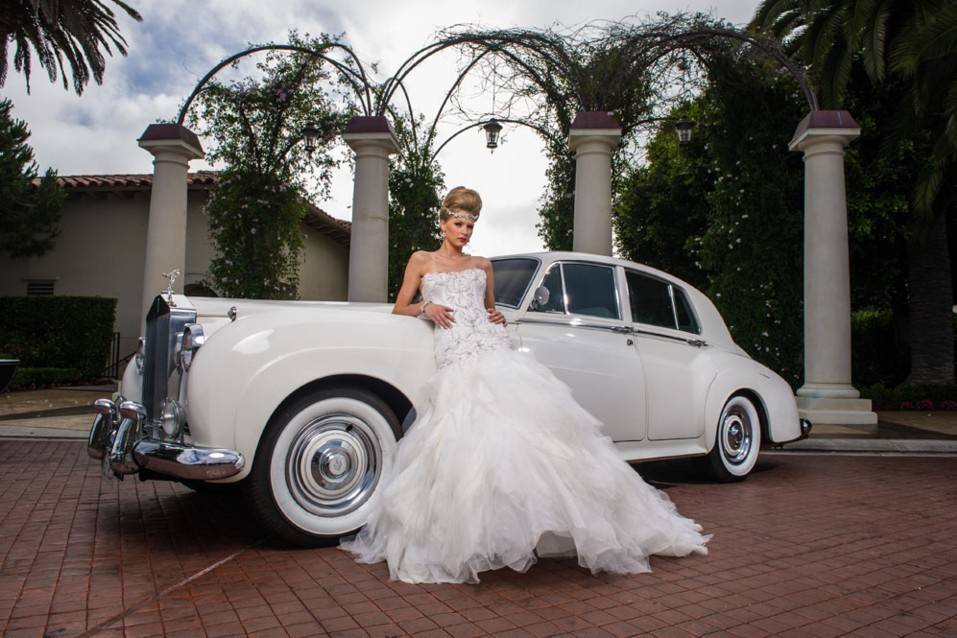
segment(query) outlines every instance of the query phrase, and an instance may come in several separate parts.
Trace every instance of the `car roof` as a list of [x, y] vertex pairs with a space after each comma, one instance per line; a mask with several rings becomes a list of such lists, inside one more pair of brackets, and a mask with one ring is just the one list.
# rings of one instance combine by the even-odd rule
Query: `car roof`
[[504, 255], [499, 255], [489, 258], [493, 261], [510, 258], [535, 258], [547, 264], [557, 261], [572, 260], [587, 261], [612, 265], [619, 265], [623, 267], [641, 270], [665, 279], [679, 283], [684, 287], [695, 289], [693, 285], [669, 273], [647, 265], [629, 260], [605, 255], [575, 251], [540, 251], [536, 252], [517, 253]]

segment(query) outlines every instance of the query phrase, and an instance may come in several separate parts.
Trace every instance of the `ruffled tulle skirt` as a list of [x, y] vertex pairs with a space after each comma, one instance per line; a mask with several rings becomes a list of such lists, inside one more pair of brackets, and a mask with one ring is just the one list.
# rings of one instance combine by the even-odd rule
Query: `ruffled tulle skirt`
[[517, 351], [502, 348], [464, 359], [440, 369], [429, 381], [431, 404], [423, 410], [398, 446], [394, 460], [369, 503], [372, 515], [357, 535], [343, 539], [339, 545], [365, 564], [387, 560], [391, 578], [411, 582], [478, 582], [478, 573], [507, 566], [523, 573], [542, 556], [577, 556], [578, 563], [594, 572], [637, 573], [650, 571], [649, 555], [683, 556], [692, 553], [707, 554], [702, 526], [679, 514], [667, 495], [648, 484], [619, 456], [611, 440], [600, 431], [600, 423], [573, 399], [569, 388], [545, 366]]

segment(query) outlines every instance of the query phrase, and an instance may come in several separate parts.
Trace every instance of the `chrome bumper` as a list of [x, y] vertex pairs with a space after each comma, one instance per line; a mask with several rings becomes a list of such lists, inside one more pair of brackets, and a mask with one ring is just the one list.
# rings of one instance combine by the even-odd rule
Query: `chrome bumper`
[[237, 451], [193, 446], [183, 442], [152, 438], [144, 434], [145, 409], [142, 405], [131, 401], [123, 401], [117, 406], [112, 400], [100, 399], [93, 404], [97, 414], [92, 424], [88, 440], [88, 454], [95, 459], [106, 460], [114, 474], [120, 477], [138, 472], [142, 469], [175, 479], [209, 480], [229, 478], [241, 471], [245, 464], [244, 457]]

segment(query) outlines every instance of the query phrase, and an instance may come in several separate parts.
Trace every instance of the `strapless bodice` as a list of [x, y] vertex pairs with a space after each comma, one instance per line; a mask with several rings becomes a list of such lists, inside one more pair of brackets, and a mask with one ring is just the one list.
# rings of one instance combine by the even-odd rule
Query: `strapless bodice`
[[459, 271], [445, 271], [428, 273], [421, 278], [422, 298], [433, 303], [453, 308], [454, 325], [448, 330], [435, 325], [434, 347], [437, 365], [441, 368], [455, 361], [472, 356], [484, 351], [510, 348], [508, 333], [504, 326], [492, 323], [488, 318], [484, 302], [486, 286], [486, 272], [479, 268], [470, 268]]

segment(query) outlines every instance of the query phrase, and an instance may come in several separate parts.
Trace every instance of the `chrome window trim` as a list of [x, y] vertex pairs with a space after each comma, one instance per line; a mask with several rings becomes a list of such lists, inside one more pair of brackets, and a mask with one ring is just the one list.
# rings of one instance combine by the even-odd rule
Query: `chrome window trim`
[[[494, 274], [494, 263], [497, 261], [504, 261], [512, 259], [526, 260], [534, 262], [535, 266], [523, 292], [518, 297], [519, 301], [517, 305], [506, 304], [495, 300], [495, 305], [499, 305], [511, 309], [519, 309], [524, 306], [524, 302], [530, 290], [534, 290], [532, 284], [540, 270], [542, 265], [542, 260], [534, 256], [505, 256], [491, 259]], [[494, 296], [494, 288], [493, 290], [493, 298]]]
[[564, 328], [580, 328], [604, 330], [614, 332], [618, 334], [632, 334], [638, 331], [628, 326], [587, 322], [574, 319], [557, 319], [553, 320], [532, 318], [523, 317], [523, 318], [512, 322], [513, 325], [522, 324], [526, 324], [549, 325]]
[[668, 293], [671, 305], [672, 316], [674, 323], [674, 329], [680, 331], [676, 308], [674, 290], [673, 284], [669, 282], [668, 285]]

